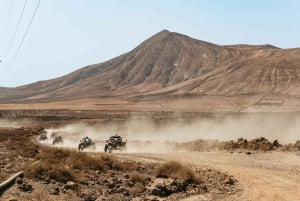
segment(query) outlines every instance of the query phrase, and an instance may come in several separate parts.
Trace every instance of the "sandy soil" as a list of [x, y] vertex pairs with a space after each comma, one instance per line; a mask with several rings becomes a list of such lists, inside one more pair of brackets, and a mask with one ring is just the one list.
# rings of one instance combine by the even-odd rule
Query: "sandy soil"
[[[239, 185], [241, 185], [242, 190], [240, 193], [221, 199], [229, 201], [233, 200], [256, 201], [300, 201], [300, 156], [294, 153], [284, 153], [280, 152], [262, 153], [248, 155], [236, 153], [210, 152], [172, 152], [174, 153], [158, 154], [132, 154], [127, 156], [129, 157], [153, 160], [174, 160], [189, 164], [195, 168], [200, 168], [207, 167], [216, 169], [234, 176], [239, 181]], [[208, 200], [212, 200], [215, 198], [203, 197], [194, 197], [185, 201]]]
[[0, 110], [64, 110], [77, 111], [81, 110], [116, 111], [162, 111], [191, 112], [251, 112], [291, 112], [300, 111], [300, 104], [299, 99], [295, 98], [283, 99], [285, 98], [275, 98], [264, 95], [255, 95], [249, 96], [215, 97], [185, 97], [173, 99], [171, 98], [164, 98], [142, 101], [134, 101], [110, 98], [96, 99], [91, 98], [71, 100], [65, 100], [49, 102], [26, 102], [4, 103], [0, 102]]
[[[227, 195], [218, 200], [233, 201], [239, 200], [248, 201], [300, 201], [300, 153], [292, 152], [287, 153], [281, 152], [256, 153], [249, 155], [242, 153], [216, 152], [170, 152], [158, 150], [159, 146], [155, 146], [156, 152], [152, 150], [142, 150], [143, 146], [140, 150], [131, 150], [131, 153], [113, 153], [113, 155], [119, 155], [126, 158], [145, 161], [174, 160], [187, 164], [195, 169], [207, 168], [219, 170], [220, 172], [228, 174], [238, 180], [237, 186], [242, 190], [232, 195]], [[239, 130], [245, 134], [245, 130], [251, 131], [250, 135], [257, 134], [264, 134], [264, 132], [259, 133], [256, 129], [260, 130], [259, 125], [273, 129], [268, 132], [274, 136], [274, 130], [285, 131], [280, 140], [289, 136], [298, 137], [298, 130], [299, 121], [298, 114], [288, 117], [284, 116], [276, 120], [264, 121], [260, 118], [255, 118], [254, 123], [249, 123], [247, 117], [244, 123], [230, 119], [228, 123], [218, 120], [217, 123], [209, 123], [202, 133], [211, 133], [218, 124], [226, 125], [219, 127], [223, 134], [227, 129], [231, 133], [236, 130]], [[182, 133], [188, 133], [191, 137], [193, 133], [192, 130], [198, 131], [193, 135], [199, 139], [201, 133], [199, 129], [200, 127], [188, 125], [188, 131], [182, 127], [173, 127], [169, 132], [163, 128], [159, 130], [148, 122], [144, 123], [140, 120], [137, 128], [135, 121], [131, 121], [123, 126], [129, 134], [132, 133], [139, 139], [144, 139], [145, 135], [153, 137], [153, 133], [157, 133], [156, 138], [162, 133], [168, 133], [173, 135], [166, 135], [166, 139], [179, 140], [178, 136], [184, 136], [185, 141], [188, 135], [182, 135]], [[69, 131], [75, 139], [75, 146], [82, 136], [89, 136], [96, 140], [99, 137], [108, 138], [103, 134], [110, 135], [118, 128], [108, 124], [107, 128], [102, 125], [100, 127], [90, 128], [86, 125], [77, 125], [66, 126], [64, 131]], [[185, 201], [217, 200], [214, 197], [208, 194], [186, 199]], [[203, 125], [204, 122], [196, 122], [196, 125]], [[63, 134], [66, 143], [68, 134]], [[132, 140], [128, 134], [125, 138]], [[68, 144], [64, 144], [68, 147], [73, 147]], [[170, 128], [170, 123], [165, 125]], [[103, 146], [99, 146], [102, 152]], [[141, 132], [146, 129], [148, 132]], [[175, 126], [179, 123], [175, 121]], [[139, 153], [143, 151], [148, 153]], [[79, 132], [78, 136], [74, 135]]]

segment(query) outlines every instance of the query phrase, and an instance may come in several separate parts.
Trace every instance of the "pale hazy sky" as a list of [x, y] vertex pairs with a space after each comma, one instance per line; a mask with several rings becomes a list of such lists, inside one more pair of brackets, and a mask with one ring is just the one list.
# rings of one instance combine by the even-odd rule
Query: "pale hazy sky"
[[[300, 47], [300, 1], [296, 0], [105, 0], [42, 0], [39, 9], [21, 49], [14, 63], [10, 65], [13, 56], [29, 21], [38, 0], [28, 0], [23, 19], [17, 33], [15, 42], [8, 52], [10, 42], [25, 0], [0, 0], [0, 61], [0, 86], [17, 86], [33, 82], [57, 77], [71, 72], [87, 65], [102, 62], [127, 52], [152, 35], [164, 29], [185, 34], [195, 38], [219, 44], [271, 44], [284, 48]], [[11, 16], [9, 19], [10, 2], [13, 1]]]

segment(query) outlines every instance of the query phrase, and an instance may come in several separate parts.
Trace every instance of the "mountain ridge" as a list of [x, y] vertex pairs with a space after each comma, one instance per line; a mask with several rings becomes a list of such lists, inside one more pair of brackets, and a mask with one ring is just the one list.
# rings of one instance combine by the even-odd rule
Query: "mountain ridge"
[[48, 101], [95, 97], [120, 97], [137, 100], [139, 96], [145, 98], [158, 93], [160, 97], [211, 96], [233, 96], [243, 94], [270, 94], [300, 97], [299, 83], [300, 71], [300, 49], [296, 48], [290, 49], [282, 49], [268, 44], [264, 45], [247, 45], [243, 44], [231, 45], [219, 45], [195, 39], [179, 33], [163, 30], [143, 42], [132, 50], [126, 53], [105, 62], [84, 67], [64, 76], [49, 80], [41, 81], [14, 88], [0, 88], [0, 101]]

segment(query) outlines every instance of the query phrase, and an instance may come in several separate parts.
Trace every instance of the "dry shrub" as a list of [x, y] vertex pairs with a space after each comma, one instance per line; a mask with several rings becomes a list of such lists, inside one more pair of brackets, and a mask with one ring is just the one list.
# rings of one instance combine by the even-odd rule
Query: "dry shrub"
[[169, 178], [182, 180], [189, 183], [194, 183], [198, 184], [202, 183], [201, 179], [189, 168], [175, 161], [171, 161], [163, 164], [162, 164], [155, 169], [154, 172], [155, 177], [160, 178]]
[[146, 186], [151, 180], [150, 178], [140, 173], [136, 172], [131, 172], [130, 174], [129, 172], [129, 176], [130, 180], [135, 184], [131, 187], [127, 188], [128, 191], [132, 194], [138, 194], [142, 193], [146, 190]]
[[48, 172], [48, 174], [49, 178], [57, 181], [64, 182], [71, 181], [75, 181], [75, 176], [72, 170], [66, 167], [62, 166], [56, 166]]
[[135, 183], [139, 183], [145, 185], [150, 181], [150, 178], [145, 176], [145, 175], [142, 174], [137, 172], [134, 172], [129, 174], [129, 178]]
[[36, 179], [45, 180], [50, 180], [50, 179], [65, 183], [65, 182], [70, 181], [75, 181], [75, 175], [71, 169], [62, 165], [63, 164], [52, 164], [47, 162], [45, 163], [41, 163], [41, 162], [33, 166], [28, 167], [25, 171], [25, 175], [28, 177]]
[[294, 146], [294, 147], [296, 151], [300, 151], [300, 140], [296, 141], [295, 145]]
[[83, 171], [89, 171], [94, 170], [105, 171], [109, 169], [118, 170], [128, 170], [135, 167], [133, 163], [127, 162], [122, 162], [117, 160], [112, 157], [105, 156], [101, 155], [93, 156], [86, 153], [69, 150], [64, 149], [52, 148], [41, 150], [41, 153], [36, 157], [41, 160], [39, 163], [32, 166], [30, 166], [26, 169], [25, 174], [29, 177], [42, 180], [53, 179], [57, 181], [64, 182], [69, 180], [74, 181], [81, 175], [79, 174], [74, 174], [74, 171], [78, 170]]
[[283, 145], [280, 149], [282, 151], [293, 151], [294, 147], [294, 144], [290, 143], [288, 144]]
[[111, 156], [102, 155], [101, 158], [104, 162], [107, 168], [111, 170], [124, 171], [126, 171], [134, 169], [138, 166], [137, 165], [135, 162], [129, 161], [120, 161], [115, 158]]
[[300, 151], [300, 141], [296, 141], [295, 143], [291, 143], [283, 145], [280, 149], [282, 151]]
[[0, 140], [1, 141], [5, 142], [6, 146], [9, 151], [9, 157], [14, 157], [18, 156], [27, 157], [33, 157], [37, 155], [38, 151], [38, 146], [34, 144], [31, 140], [32, 137], [31, 132], [33, 130], [27, 129], [20, 129], [9, 128], [5, 129], [0, 129], [0, 136], [2, 136]]
[[42, 160], [38, 164], [28, 167], [25, 172], [26, 176], [37, 179], [45, 180], [52, 179], [61, 182], [71, 181], [75, 181], [78, 174], [75, 177], [74, 171], [75, 169], [84, 170], [103, 170], [105, 167], [105, 165], [101, 159], [97, 159], [90, 156], [86, 154], [68, 150], [60, 149], [46, 149], [41, 152], [38, 157]]
[[106, 169], [106, 165], [104, 159], [103, 161], [101, 157], [94, 157], [84, 153], [70, 150], [62, 149], [54, 148], [56, 149], [50, 148], [52, 149], [43, 150], [39, 156], [39, 158], [43, 160], [48, 160], [45, 162], [50, 163], [57, 164], [62, 163], [69, 167], [72, 167], [73, 169], [84, 170], [102, 170]]
[[53, 148], [49, 148], [47, 149], [43, 149], [37, 157], [39, 159], [44, 160], [49, 163], [58, 163], [65, 162], [66, 158], [70, 156], [71, 151], [63, 149]]
[[93, 157], [84, 153], [80, 152], [72, 151], [70, 157], [68, 157], [66, 163], [73, 167], [74, 169], [83, 170], [98, 170], [102, 171], [106, 169], [107, 167], [104, 160], [100, 157]]
[[137, 182], [139, 183], [134, 184], [136, 185], [132, 187], [127, 189], [131, 194], [138, 194], [143, 193], [146, 189], [145, 185], [141, 183]]

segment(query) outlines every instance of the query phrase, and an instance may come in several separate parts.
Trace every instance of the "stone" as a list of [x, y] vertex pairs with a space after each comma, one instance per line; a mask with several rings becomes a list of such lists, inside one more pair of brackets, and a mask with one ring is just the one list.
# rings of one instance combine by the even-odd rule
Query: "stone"
[[21, 184], [23, 183], [23, 179], [21, 177], [17, 177], [19, 178], [16, 178], [16, 183], [20, 185]]
[[224, 182], [224, 184], [233, 185], [235, 183], [233, 179], [230, 177], [226, 178], [226, 180]]
[[22, 191], [25, 192], [32, 192], [32, 185], [31, 185], [26, 182], [23, 183], [17, 187]]
[[78, 184], [76, 184], [76, 183], [72, 181], [68, 181], [65, 185], [64, 188], [68, 190], [69, 189], [74, 190], [78, 190]]
[[52, 195], [59, 195], [60, 191], [58, 187], [57, 187], [53, 189], [52, 190], [50, 193]]

